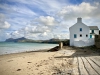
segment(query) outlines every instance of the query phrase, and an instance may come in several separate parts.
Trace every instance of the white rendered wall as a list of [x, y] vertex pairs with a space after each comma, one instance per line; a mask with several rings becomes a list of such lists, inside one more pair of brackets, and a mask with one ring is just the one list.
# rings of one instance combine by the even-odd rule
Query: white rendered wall
[[78, 47], [82, 47], [94, 45], [94, 39], [92, 38], [90, 39], [89, 39], [85, 41], [79, 40], [81, 41], [74, 41], [74, 46]]
[[[94, 37], [95, 39], [95, 35], [99, 35], [99, 30], [94, 30], [94, 33], [96, 34], [91, 34], [93, 39]], [[92, 30], [90, 30], [90, 33], [92, 33]]]
[[[99, 30], [94, 30], [94, 33], [98, 35], [99, 35]], [[92, 30], [90, 30], [90, 33], [92, 33]]]
[[94, 30], [94, 33], [98, 35], [99, 35], [99, 30]]
[[[99, 30], [94, 30], [94, 33], [98, 35], [99, 35]], [[92, 30], [90, 30], [90, 33], [92, 33]]]

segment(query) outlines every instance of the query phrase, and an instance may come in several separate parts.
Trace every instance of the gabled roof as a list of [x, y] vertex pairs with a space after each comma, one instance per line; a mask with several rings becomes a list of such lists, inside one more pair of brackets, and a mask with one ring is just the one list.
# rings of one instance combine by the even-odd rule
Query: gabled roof
[[96, 26], [89, 26], [90, 30], [98, 30], [100, 29]]

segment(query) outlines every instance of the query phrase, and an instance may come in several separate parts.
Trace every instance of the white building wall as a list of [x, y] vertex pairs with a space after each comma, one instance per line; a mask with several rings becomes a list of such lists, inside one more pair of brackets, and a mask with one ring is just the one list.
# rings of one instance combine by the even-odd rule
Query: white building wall
[[[92, 38], [95, 38], [95, 35], [99, 35], [99, 30], [94, 30], [94, 34], [89, 34], [92, 35]], [[92, 30], [90, 30], [90, 33], [92, 33]]]
[[[99, 35], [99, 30], [94, 30], [94, 33], [98, 35]], [[90, 33], [92, 33], [92, 30], [90, 30]]]
[[89, 30], [89, 33], [92, 33], [92, 30]]
[[[78, 41], [83, 40], [83, 41], [88, 40], [90, 36], [89, 31], [89, 27], [82, 23], [76, 23], [75, 25], [70, 28], [70, 46], [74, 46], [75, 45], [74, 41]], [[77, 36], [77, 38], [74, 38], [74, 34], [78, 35]], [[82, 28], [82, 31], [80, 31], [80, 28]], [[82, 37], [80, 37], [80, 34], [82, 34]], [[88, 35], [88, 37], [85, 36]]]
[[94, 30], [94, 33], [98, 35], [99, 35], [99, 30]]
[[95, 38], [95, 35], [93, 34], [91, 34], [93, 39]]
[[89, 46], [94, 45], [94, 39], [92, 38], [93, 39], [89, 39], [85, 41], [79, 40], [81, 41], [74, 41], [74, 46], [79, 47]]

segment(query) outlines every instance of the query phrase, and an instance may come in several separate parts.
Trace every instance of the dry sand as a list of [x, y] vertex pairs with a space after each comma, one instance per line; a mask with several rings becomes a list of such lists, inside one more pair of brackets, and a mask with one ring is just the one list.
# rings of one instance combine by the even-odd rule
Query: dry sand
[[[64, 55], [64, 52], [31, 52], [27, 53], [20, 53], [5, 55], [1, 55], [0, 58], [0, 75], [50, 75], [55, 74], [55, 70], [56, 70], [62, 66], [64, 66], [62, 63], [62, 59], [61, 61], [62, 58], [55, 58], [58, 56]], [[68, 65], [69, 68], [69, 65], [67, 63], [67, 61], [72, 59], [68, 59], [63, 60], [63, 62], [65, 62], [66, 64], [66, 68]]]
[[[78, 55], [74, 53], [76, 52], [76, 50], [72, 50], [71, 49], [67, 50], [63, 50], [55, 52], [34, 52], [18, 53], [14, 54], [2, 55], [0, 57], [0, 75], [72, 75], [69, 73], [73, 73], [71, 71], [73, 70], [70, 70], [76, 67], [76, 64], [73, 64], [74, 57], [72, 56], [75, 55], [73, 56]], [[63, 73], [65, 74], [60, 74]], [[81, 53], [82, 55], [82, 52]]]

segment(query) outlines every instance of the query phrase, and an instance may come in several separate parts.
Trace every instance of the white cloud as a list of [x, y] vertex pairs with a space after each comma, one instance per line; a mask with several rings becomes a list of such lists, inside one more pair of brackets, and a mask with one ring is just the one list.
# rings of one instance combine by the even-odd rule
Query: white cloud
[[7, 37], [5, 30], [6, 32], [6, 28], [7, 29], [11, 26], [6, 20], [6, 16], [5, 15], [0, 13], [0, 41], [4, 41], [8, 36]]
[[0, 28], [3, 29], [7, 29], [11, 26], [10, 25], [6, 20], [3, 25], [0, 25]]
[[[43, 39], [45, 37], [50, 37], [46, 35], [48, 34], [46, 33], [50, 33], [50, 29], [46, 26], [42, 26], [36, 25], [38, 26], [27, 26], [18, 30], [12, 32], [11, 35], [12, 38], [16, 38], [25, 37], [31, 39], [35, 39], [33, 40], [37, 39], [35, 40]], [[40, 36], [41, 36], [41, 37], [40, 38]]]
[[45, 33], [42, 33], [37, 36], [39, 38], [37, 39], [47, 40], [55, 37], [54, 36], [52, 33], [43, 32]]
[[23, 18], [28, 17], [38, 16], [37, 15], [37, 14], [29, 8], [27, 6], [19, 4], [12, 5], [8, 4], [0, 4], [0, 8], [4, 10], [2, 11], [5, 11], [6, 15], [9, 14], [9, 16], [13, 16], [14, 18], [14, 16], [19, 17], [25, 17]]
[[63, 8], [58, 14], [58, 16], [60, 16], [64, 18], [65, 20], [69, 20], [77, 18], [77, 17], [90, 18], [90, 17], [99, 15], [99, 12], [98, 14], [94, 14], [97, 13], [94, 11], [98, 11], [99, 8], [98, 5], [94, 5], [96, 6], [89, 4], [91, 3], [82, 2], [81, 4], [77, 5], [69, 5]]
[[50, 29], [46, 26], [36, 25], [38, 26], [32, 26], [28, 27], [28, 26], [24, 28], [25, 30], [25, 32], [34, 33], [35, 34], [39, 33], [50, 32]]
[[24, 34], [19, 31], [15, 31], [11, 33], [11, 38], [15, 38], [13, 39], [19, 38], [24, 36]]
[[0, 29], [8, 29], [10, 26], [10, 24], [6, 21], [2, 22], [0, 22]]
[[69, 34], [68, 33], [64, 34], [59, 33], [61, 34], [57, 33], [42, 33], [36, 37], [38, 37], [38, 39], [42, 39], [45, 40], [54, 38], [57, 39], [68, 39], [69, 38]]
[[24, 15], [32, 16], [37, 15], [37, 14], [25, 6], [20, 6], [22, 5], [19, 6], [18, 4], [17, 6], [13, 6], [12, 9], [14, 12]]
[[0, 30], [0, 41], [5, 41], [6, 39], [11, 37], [10, 33], [6, 33], [6, 31], [4, 30]]
[[55, 19], [54, 17], [48, 16], [40, 16], [40, 17], [35, 19], [34, 21], [40, 24], [40, 25], [44, 25], [49, 26], [57, 25], [58, 23]]
[[51, 14], [52, 15], [51, 13], [57, 12], [59, 9], [66, 5], [67, 2], [67, 0], [65, 4], [65, 2], [60, 3], [58, 0], [10, 0], [8, 1], [15, 2], [23, 4], [28, 5], [35, 7], [37, 7], [49, 15]]
[[7, 29], [11, 26], [10, 25], [6, 20], [6, 19], [5, 15], [0, 13], [0, 29]]

